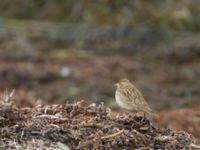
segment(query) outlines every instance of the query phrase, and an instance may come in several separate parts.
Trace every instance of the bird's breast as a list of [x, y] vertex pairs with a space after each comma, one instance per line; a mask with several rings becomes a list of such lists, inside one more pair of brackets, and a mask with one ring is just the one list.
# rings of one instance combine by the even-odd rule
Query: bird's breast
[[133, 110], [133, 108], [130, 104], [126, 103], [126, 101], [117, 93], [116, 92], [115, 97], [116, 101], [118, 105], [124, 109], [132, 111], [130, 110]]

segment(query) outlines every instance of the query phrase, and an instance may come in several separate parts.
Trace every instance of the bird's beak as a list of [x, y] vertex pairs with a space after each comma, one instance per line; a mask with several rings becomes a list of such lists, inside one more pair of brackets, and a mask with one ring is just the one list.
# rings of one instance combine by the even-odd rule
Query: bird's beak
[[116, 83], [113, 85], [117, 87], [118, 83]]

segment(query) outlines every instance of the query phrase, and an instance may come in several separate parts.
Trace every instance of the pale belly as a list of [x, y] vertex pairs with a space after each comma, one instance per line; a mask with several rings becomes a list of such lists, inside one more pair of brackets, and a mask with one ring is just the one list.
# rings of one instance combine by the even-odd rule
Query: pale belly
[[118, 105], [124, 109], [131, 111], [137, 111], [133, 108], [134, 107], [126, 103], [122, 100], [120, 96], [116, 96], [115, 94], [115, 98]]

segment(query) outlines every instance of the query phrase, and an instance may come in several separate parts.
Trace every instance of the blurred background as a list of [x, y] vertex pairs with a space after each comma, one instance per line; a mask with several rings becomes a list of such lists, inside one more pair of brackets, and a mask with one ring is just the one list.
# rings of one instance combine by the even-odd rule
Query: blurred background
[[[144, 96], [154, 110], [164, 112], [163, 115], [170, 114], [169, 110], [174, 111], [184, 109], [197, 111], [200, 106], [200, 14], [200, 0], [183, 0], [179, 1], [171, 0], [114, 0], [98, 0], [94, 1], [90, 0], [81, 1], [65, 0], [15, 0], [11, 1], [1, 0], [0, 3], [0, 95], [2, 95], [6, 89], [10, 90], [15, 89], [14, 99], [19, 106], [34, 106], [38, 100], [45, 104], [72, 102], [83, 99], [90, 103], [94, 102], [98, 103], [103, 101], [108, 106], [117, 111], [119, 109], [114, 100], [115, 87], [113, 85], [121, 78], [125, 77], [131, 80], [142, 92]], [[182, 117], [191, 115], [184, 112]], [[198, 120], [200, 113], [198, 113]]]
[[0, 3], [0, 94], [2, 98], [6, 90], [10, 92], [14, 89], [16, 91], [13, 98], [18, 106], [33, 106], [40, 102], [44, 104], [53, 104], [58, 103], [63, 104], [67, 101], [71, 102], [83, 99], [90, 103], [98, 103], [103, 102], [115, 111], [122, 111], [116, 104], [114, 98], [115, 88], [113, 85], [121, 78], [125, 77], [131, 80], [140, 90], [153, 109], [158, 112], [161, 118], [157, 120], [158, 125], [170, 127], [177, 130], [185, 130], [200, 138], [199, 132], [200, 120], [200, 39], [200, 0], [183, 0], [179, 1], [171, 0], [114, 0], [98, 0], [94, 1], [90, 0], [81, 1], [65, 0], [34, 0], [30, 1], [22, 0], [15, 0], [11, 1], [1, 0]]

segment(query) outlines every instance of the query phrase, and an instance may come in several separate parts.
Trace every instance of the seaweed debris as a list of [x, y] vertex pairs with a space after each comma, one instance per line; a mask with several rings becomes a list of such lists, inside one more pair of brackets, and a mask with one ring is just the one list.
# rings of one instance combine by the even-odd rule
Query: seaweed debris
[[72, 104], [58, 105], [40, 105], [30, 108], [4, 107], [0, 104], [0, 148], [5, 149], [35, 149], [39, 148], [48, 149], [118, 149], [190, 149], [194, 139], [188, 133], [181, 131], [173, 131], [169, 129], [161, 129], [156, 127], [143, 115], [131, 113], [117, 114], [113, 112], [102, 104], [96, 106], [95, 104], [85, 105], [84, 101], [80, 101]]

